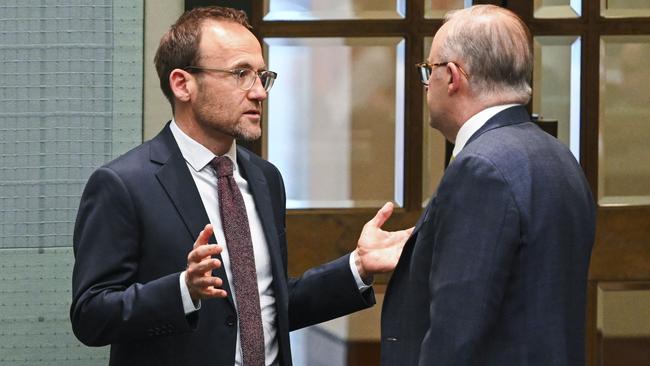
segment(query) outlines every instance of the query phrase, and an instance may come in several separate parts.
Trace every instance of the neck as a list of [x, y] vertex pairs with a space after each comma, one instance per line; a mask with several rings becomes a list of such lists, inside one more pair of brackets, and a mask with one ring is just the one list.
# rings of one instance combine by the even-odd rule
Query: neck
[[454, 123], [450, 126], [449, 131], [443, 132], [445, 136], [450, 142], [455, 143], [456, 138], [459, 130], [471, 117], [488, 108], [500, 105], [511, 104], [520, 104], [522, 102], [513, 97], [505, 97], [499, 94], [492, 96], [483, 96], [476, 98], [467, 98], [460, 101], [453, 109], [456, 112], [453, 119]]
[[446, 139], [452, 143], [455, 143], [457, 135], [461, 127], [474, 115], [488, 107], [488, 106], [475, 100], [465, 99], [461, 99], [452, 109], [451, 122], [444, 131], [441, 130]]

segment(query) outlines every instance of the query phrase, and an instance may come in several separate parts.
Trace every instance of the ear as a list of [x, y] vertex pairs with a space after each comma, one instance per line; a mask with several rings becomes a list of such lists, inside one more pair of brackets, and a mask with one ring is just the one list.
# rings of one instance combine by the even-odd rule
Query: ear
[[461, 86], [463, 76], [458, 66], [452, 62], [447, 63], [447, 71], [449, 74], [448, 89], [448, 93], [451, 94], [457, 93]]
[[186, 71], [181, 69], [175, 69], [170, 72], [169, 79], [170, 87], [173, 93], [178, 100], [182, 102], [186, 102], [190, 101], [192, 92], [194, 89], [196, 83], [196, 79], [193, 75]]

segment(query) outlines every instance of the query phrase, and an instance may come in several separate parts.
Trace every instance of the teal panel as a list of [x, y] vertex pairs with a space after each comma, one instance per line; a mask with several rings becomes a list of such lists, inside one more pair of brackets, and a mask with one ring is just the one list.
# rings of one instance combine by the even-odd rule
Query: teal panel
[[74, 220], [83, 186], [93, 170], [142, 141], [143, 0], [85, 0], [33, 1], [8, 0], [0, 2], [0, 155], [0, 248], [43, 247], [70, 246]]
[[71, 298], [72, 234], [80, 196], [87, 179], [93, 170], [142, 141], [143, 0], [29, 0], [2, 0], [0, 4], [0, 174], [0, 365], [41, 365], [45, 366], [104, 365], [108, 364], [108, 347], [95, 348], [84, 346], [72, 334], [69, 316]]
[[49, 248], [45, 249], [0, 249], [0, 365], [90, 365], [107, 365], [109, 347], [95, 348], [86, 347], [75, 338], [72, 332], [69, 317], [69, 310], [71, 299], [71, 275], [73, 263], [72, 248]]
[[[121, 0], [115, 0], [113, 6], [114, 17], [120, 21], [115, 24], [113, 63], [113, 126], [112, 130], [113, 136], [113, 157], [120, 155], [142, 142], [143, 80], [143, 55], [144, 35], [143, 28], [144, 6], [143, 1]], [[146, 67], [153, 67], [153, 63], [148, 63]]]

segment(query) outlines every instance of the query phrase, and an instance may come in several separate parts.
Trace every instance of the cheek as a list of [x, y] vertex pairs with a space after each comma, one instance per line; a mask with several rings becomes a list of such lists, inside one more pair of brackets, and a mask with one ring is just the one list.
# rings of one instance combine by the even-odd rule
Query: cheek
[[435, 100], [432, 94], [432, 91], [428, 86], [426, 92], [426, 97], [427, 105], [430, 107], [434, 101]]
[[205, 107], [212, 109], [213, 112], [216, 113], [228, 114], [233, 112], [236, 108], [237, 103], [230, 96], [219, 93], [211, 93], [205, 94], [204, 103]]

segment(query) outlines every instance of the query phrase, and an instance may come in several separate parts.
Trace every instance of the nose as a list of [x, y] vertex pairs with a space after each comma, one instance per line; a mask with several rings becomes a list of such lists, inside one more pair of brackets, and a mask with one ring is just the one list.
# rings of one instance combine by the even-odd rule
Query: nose
[[257, 74], [255, 80], [252, 87], [248, 90], [248, 95], [249, 99], [262, 101], [266, 99], [268, 95], [268, 93], [264, 88], [260, 78]]

